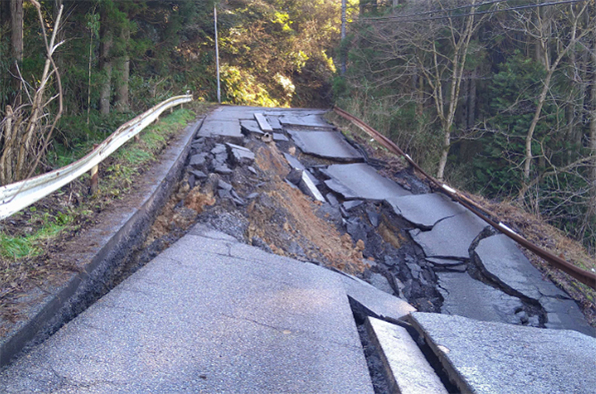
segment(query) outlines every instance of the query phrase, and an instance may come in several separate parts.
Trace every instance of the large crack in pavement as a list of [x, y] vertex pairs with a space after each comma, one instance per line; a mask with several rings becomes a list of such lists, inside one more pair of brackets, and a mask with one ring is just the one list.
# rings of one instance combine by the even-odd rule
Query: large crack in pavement
[[[572, 329], [592, 335], [594, 330], [588, 325], [575, 302], [550, 282], [544, 280], [513, 242], [487, 229], [485, 223], [463, 207], [441, 194], [435, 193], [409, 169], [371, 157], [367, 148], [348, 140], [321, 116], [325, 113], [319, 110], [259, 109], [244, 107], [222, 107], [208, 117], [193, 144], [188, 166], [183, 179], [163, 214], [159, 217], [142, 255], [130, 264], [132, 271], [182, 235], [193, 223], [200, 222], [225, 233], [240, 241], [273, 253], [320, 265], [357, 276], [389, 294], [403, 298], [420, 311], [456, 314], [481, 320], [539, 327]], [[255, 120], [254, 113], [262, 113], [272, 126], [273, 132], [264, 132]]]

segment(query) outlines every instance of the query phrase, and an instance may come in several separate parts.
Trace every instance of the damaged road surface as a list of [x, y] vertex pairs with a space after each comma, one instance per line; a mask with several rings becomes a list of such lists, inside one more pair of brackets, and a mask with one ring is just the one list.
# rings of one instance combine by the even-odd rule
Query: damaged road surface
[[483, 221], [442, 194], [434, 193], [407, 168], [371, 158], [368, 149], [347, 138], [316, 109], [278, 109], [223, 106], [211, 113], [195, 137], [183, 180], [166, 212], [156, 220], [157, 234], [147, 240], [144, 260], [152, 260], [131, 270], [136, 272], [61, 330], [0, 373], [0, 387], [6, 392], [94, 392], [367, 393], [406, 392], [431, 393], [464, 392], [493, 393], [596, 392], [596, 338], [577, 305], [568, 295], [543, 278], [513, 242], [487, 228]]

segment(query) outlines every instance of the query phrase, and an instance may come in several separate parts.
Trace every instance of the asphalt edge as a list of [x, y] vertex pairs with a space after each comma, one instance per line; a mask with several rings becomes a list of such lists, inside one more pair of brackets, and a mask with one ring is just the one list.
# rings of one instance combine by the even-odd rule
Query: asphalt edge
[[440, 348], [441, 345], [437, 343], [433, 339], [419, 322], [416, 318], [416, 314], [432, 314], [427, 312], [416, 312], [407, 316], [406, 321], [412, 325], [412, 326], [428, 346], [443, 368], [450, 382], [457, 387], [458, 391], [463, 394], [470, 394], [475, 393], [475, 390], [469, 385], [464, 376], [461, 375], [458, 369], [454, 366], [452, 362]]
[[171, 194], [173, 187], [180, 178], [190, 151], [192, 142], [204, 120], [204, 115], [187, 126], [182, 137], [169, 146], [162, 154], [163, 162], [153, 169], [155, 181], [145, 185], [141, 192], [143, 200], [142, 204], [130, 211], [118, 213], [117, 224], [110, 228], [111, 233], [98, 239], [97, 245], [89, 255], [80, 256], [86, 261], [81, 271], [72, 275], [70, 279], [52, 294], [48, 295], [34, 314], [18, 328], [0, 340], [0, 368], [6, 366], [23, 351], [43, 341], [84, 310], [100, 296], [113, 275], [116, 268], [125, 262], [127, 258], [143, 241], [160, 209], [164, 206]]

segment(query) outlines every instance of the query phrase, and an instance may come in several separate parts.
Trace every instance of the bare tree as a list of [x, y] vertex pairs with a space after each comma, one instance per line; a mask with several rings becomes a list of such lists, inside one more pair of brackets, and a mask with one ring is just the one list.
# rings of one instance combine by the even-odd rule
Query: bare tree
[[[23, 59], [23, 29], [24, 19], [23, 0], [11, 0], [10, 3], [11, 25], [11, 47], [12, 57], [15, 63], [11, 69], [12, 73], [16, 75], [17, 73], [17, 65], [21, 63]], [[20, 79], [16, 78], [14, 80], [14, 89], [18, 92], [21, 88], [21, 83]]]
[[[35, 170], [46, 151], [52, 134], [63, 110], [61, 78], [53, 58], [56, 49], [63, 43], [56, 43], [56, 37], [59, 29], [62, 12], [61, 7], [55, 22], [51, 39], [48, 42], [41, 6], [36, 0], [28, 0], [36, 7], [43, 35], [47, 57], [43, 71], [35, 88], [29, 86], [17, 70], [23, 89], [23, 99], [27, 98], [29, 102], [12, 107], [7, 105], [5, 118], [0, 124], [0, 140], [1, 144], [0, 159], [0, 184], [7, 184], [30, 177]], [[58, 100], [58, 111], [51, 121], [49, 118], [49, 106], [54, 100]], [[57, 93], [51, 97], [47, 97], [48, 89], [53, 80], [56, 84]]]
[[[532, 162], [535, 157], [532, 147], [534, 140], [534, 134], [542, 115], [542, 111], [550, 91], [553, 77], [565, 57], [569, 55], [570, 51], [574, 50], [579, 40], [589, 34], [590, 29], [578, 29], [588, 5], [588, 1], [579, 6], [571, 5], [566, 9], [552, 7], [548, 13], [542, 12], [538, 9], [529, 15], [525, 13], [517, 13], [517, 20], [519, 24], [518, 29], [536, 42], [536, 53], [546, 72], [537, 101], [533, 117], [525, 137], [525, 155], [523, 169], [523, 176], [524, 184], [520, 190], [520, 197], [523, 197], [528, 190], [528, 185], [530, 181]], [[558, 11], [556, 16], [554, 10]]]
[[[476, 16], [476, 0], [467, 2], [443, 0], [439, 1], [417, 2], [410, 3], [402, 10], [395, 14], [398, 18], [400, 13], [413, 14], [423, 11], [434, 10], [445, 17], [439, 18], [405, 18], [385, 23], [370, 23], [375, 33], [370, 39], [370, 48], [380, 53], [370, 67], [378, 87], [385, 85], [400, 84], [407, 88], [401, 90], [410, 92], [409, 100], [417, 102], [417, 113], [422, 114], [424, 101], [428, 100], [432, 103], [436, 117], [440, 125], [442, 135], [437, 174], [437, 178], [443, 179], [451, 144], [456, 115], [460, 100], [460, 92], [466, 64], [476, 47], [470, 45], [475, 32], [488, 15]], [[455, 5], [469, 4], [463, 15], [458, 15], [446, 10]]]

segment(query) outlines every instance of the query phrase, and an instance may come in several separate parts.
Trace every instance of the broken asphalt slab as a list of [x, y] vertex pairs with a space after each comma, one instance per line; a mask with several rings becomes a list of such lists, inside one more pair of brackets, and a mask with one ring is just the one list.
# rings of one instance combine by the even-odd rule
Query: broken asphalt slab
[[521, 324], [520, 318], [516, 316], [516, 312], [522, 309], [523, 305], [520, 299], [509, 295], [472, 278], [466, 273], [459, 273], [444, 272], [437, 273], [439, 290], [444, 300], [441, 308], [441, 312], [446, 314], [457, 315], [483, 321], [490, 321], [514, 324]]
[[342, 195], [346, 199], [366, 199], [374, 201], [381, 201], [392, 197], [410, 195], [410, 193], [394, 182], [378, 174], [374, 168], [364, 163], [355, 163], [351, 164], [336, 164], [332, 165], [321, 171], [326, 175], [330, 177], [325, 183], [330, 189]]
[[447, 394], [448, 392], [416, 343], [411, 337], [405, 328], [371, 317], [367, 317], [367, 329], [371, 337], [380, 351], [387, 378], [393, 393], [408, 394]]
[[264, 134], [256, 120], [240, 120], [241, 129], [245, 131], [247, 133], [253, 133], [258, 135], [262, 135]]
[[542, 275], [530, 262], [519, 249], [515, 243], [502, 233], [481, 240], [475, 250], [475, 261], [483, 273], [497, 283], [513, 293], [539, 302], [547, 314], [546, 327], [551, 328], [576, 330], [589, 335], [595, 336], [595, 329], [588, 324], [576, 303], [564, 292], [556, 287], [552, 282], [543, 279]]
[[447, 197], [441, 194], [433, 193], [428, 194], [414, 195], [398, 197], [391, 197], [386, 199], [396, 214], [402, 217], [418, 227], [430, 229], [439, 221], [467, 211], [464, 207], [452, 201]]
[[241, 244], [211, 229], [191, 232], [134, 274], [41, 345], [0, 373], [0, 385], [7, 393], [60, 390], [73, 391], [91, 386], [98, 392], [284, 392], [316, 393], [325, 392], [343, 392], [373, 393], [372, 386], [353, 317], [340, 275], [320, 267], [265, 253], [259, 249]]
[[446, 370], [450, 378], [458, 387], [461, 392], [470, 393], [535, 394], [552, 393], [596, 393], [596, 339], [592, 337], [570, 330], [551, 330], [489, 322], [482, 322], [458, 316], [416, 312], [410, 315], [408, 319], [419, 333], [423, 336]]
[[438, 223], [429, 231], [411, 230], [410, 234], [415, 242], [421, 247], [427, 257], [438, 257], [454, 259], [465, 260], [470, 258], [469, 249], [473, 241], [481, 232], [486, 227], [486, 223], [470, 212], [465, 212], [443, 220]]
[[239, 120], [218, 120], [212, 113], [205, 121], [199, 132], [199, 136], [204, 137], [222, 137], [230, 139], [237, 142], [241, 142], [244, 137], [241, 131]]
[[363, 156], [351, 145], [346, 141], [344, 136], [340, 132], [330, 131], [302, 131], [290, 129], [286, 131], [288, 132], [298, 147], [305, 153], [320, 157], [331, 159], [337, 161], [363, 161]]
[[397, 321], [408, 314], [416, 311], [415, 308], [405, 301], [376, 288], [368, 283], [350, 275], [343, 274], [342, 280], [344, 284], [347, 295], [356, 301], [371, 312], [376, 316], [387, 320]]
[[334, 125], [329, 123], [323, 118], [322, 114], [294, 113], [290, 114], [285, 114], [279, 118], [281, 124], [287, 127], [297, 126], [304, 127], [318, 128], [329, 129], [335, 129]]

